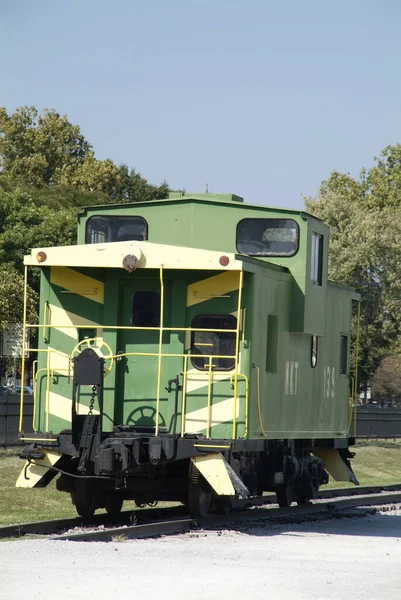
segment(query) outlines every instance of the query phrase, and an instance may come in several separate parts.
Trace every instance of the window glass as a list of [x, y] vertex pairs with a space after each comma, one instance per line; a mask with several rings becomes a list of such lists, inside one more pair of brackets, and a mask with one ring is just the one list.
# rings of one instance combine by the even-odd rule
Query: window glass
[[341, 334], [340, 356], [340, 373], [343, 374], [347, 374], [347, 370], [348, 348], [348, 336], [342, 335]]
[[317, 364], [318, 352], [318, 337], [316, 336], [312, 336], [311, 339], [311, 368], [315, 368]]
[[142, 217], [118, 216], [94, 216], [89, 218], [86, 224], [86, 243], [101, 243], [121, 241], [142, 241], [148, 239], [148, 229], [146, 221]]
[[[212, 360], [212, 370], [232, 370], [235, 366], [235, 358], [213, 358], [215, 356], [235, 356], [235, 350], [236, 332], [214, 331], [193, 331], [191, 337], [191, 354], [199, 355], [199, 357], [190, 356], [192, 364], [196, 369], [203, 370], [209, 370], [209, 355], [212, 355], [211, 362]], [[199, 315], [192, 321], [192, 328], [197, 329], [213, 330], [217, 329], [228, 330], [236, 330], [237, 324], [237, 319], [231, 315]]]
[[253, 256], [292, 256], [297, 252], [299, 241], [299, 229], [297, 224], [294, 220], [288, 219], [244, 219], [237, 224], [237, 250], [241, 253]]
[[131, 325], [139, 327], [160, 327], [160, 296], [158, 292], [152, 291], [138, 291], [133, 296], [132, 306]]
[[312, 282], [321, 285], [322, 283], [322, 270], [323, 248], [323, 237], [319, 234], [312, 232], [311, 258], [311, 263], [310, 278]]

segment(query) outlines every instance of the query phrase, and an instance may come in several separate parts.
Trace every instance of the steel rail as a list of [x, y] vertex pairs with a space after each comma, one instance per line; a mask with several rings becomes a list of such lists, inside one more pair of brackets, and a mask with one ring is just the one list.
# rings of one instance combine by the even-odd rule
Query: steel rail
[[202, 528], [204, 530], [235, 525], [240, 526], [247, 522], [258, 521], [283, 523], [304, 522], [340, 518], [363, 517], [373, 512], [369, 510], [358, 510], [359, 507], [364, 507], [392, 503], [401, 503], [401, 492], [396, 491], [385, 493], [338, 499], [327, 502], [321, 501], [311, 504], [286, 508], [258, 508], [237, 510], [227, 515], [211, 515], [200, 521], [189, 517], [177, 520], [160, 521], [148, 524], [99, 530], [95, 531], [71, 532], [51, 537], [55, 540], [84, 541], [111, 541], [118, 538], [133, 539], [156, 537], [163, 535], [186, 532], [192, 529]]
[[[10, 525], [0, 528], [0, 538], [18, 538], [27, 535], [50, 536], [54, 539], [84, 540], [110, 540], [114, 537], [119, 536], [134, 538], [152, 537], [181, 531], [187, 531], [192, 527], [198, 527], [198, 522], [187, 515], [185, 506], [180, 505], [174, 507], [154, 508], [124, 511], [117, 517], [112, 518], [109, 514], [98, 514], [88, 521], [84, 521], [81, 517]], [[254, 499], [242, 500], [236, 503], [235, 510], [228, 515], [209, 515], [207, 519], [201, 522], [205, 526], [216, 526], [220, 524], [262, 519], [281, 521], [282, 517], [298, 520], [305, 515], [320, 514], [362, 506], [401, 503], [401, 483], [377, 486], [367, 486], [356, 488], [337, 488], [321, 491], [316, 499], [308, 505], [285, 508], [277, 508], [273, 506], [276, 502], [276, 496], [272, 493]], [[78, 532], [70, 530], [86, 527], [86, 531]], [[131, 524], [134, 518], [136, 524]], [[100, 525], [102, 530], [96, 530]], [[153, 518], [151, 522], [146, 521]]]
[[119, 537], [133, 539], [139, 539], [153, 537], [157, 537], [161, 535], [180, 533], [186, 532], [190, 530], [194, 523], [192, 517], [187, 518], [163, 521], [158, 521], [151, 523], [106, 529], [95, 531], [73, 532], [55, 536], [51, 539], [61, 540], [80, 541], [111, 541], [115, 538]]

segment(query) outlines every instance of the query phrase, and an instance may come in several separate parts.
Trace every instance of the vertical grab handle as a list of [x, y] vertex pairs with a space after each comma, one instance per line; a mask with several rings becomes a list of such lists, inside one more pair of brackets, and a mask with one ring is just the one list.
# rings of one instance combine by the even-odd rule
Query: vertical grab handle
[[43, 340], [45, 344], [48, 344], [50, 340], [50, 330], [51, 316], [51, 312], [50, 305], [48, 301], [45, 301], [44, 305], [43, 324]]

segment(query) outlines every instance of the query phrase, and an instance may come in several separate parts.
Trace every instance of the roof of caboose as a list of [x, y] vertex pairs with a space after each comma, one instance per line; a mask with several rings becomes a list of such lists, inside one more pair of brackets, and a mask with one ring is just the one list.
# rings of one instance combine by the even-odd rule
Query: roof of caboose
[[301, 210], [291, 209], [244, 202], [244, 199], [240, 196], [233, 194], [187, 193], [185, 192], [170, 192], [168, 198], [154, 200], [143, 202], [123, 202], [104, 205], [94, 205], [83, 208], [79, 215], [85, 216], [88, 213], [101, 210], [103, 212], [114, 211], [117, 209], [134, 209], [137, 211], [138, 207], [147, 206], [157, 206], [169, 204], [183, 204], [206, 203], [218, 205], [231, 205], [235, 204], [236, 208], [243, 209], [250, 209], [265, 210], [268, 212], [278, 212], [293, 215], [301, 216], [302, 218], [309, 217], [319, 220], [319, 218], [311, 214]]

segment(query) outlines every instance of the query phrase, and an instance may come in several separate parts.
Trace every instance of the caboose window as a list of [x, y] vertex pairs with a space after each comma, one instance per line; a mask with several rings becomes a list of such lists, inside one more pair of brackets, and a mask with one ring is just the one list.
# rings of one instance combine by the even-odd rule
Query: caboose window
[[344, 335], [341, 335], [340, 354], [340, 373], [345, 375], [347, 374], [347, 370], [348, 348], [348, 336]]
[[322, 285], [322, 274], [323, 252], [323, 237], [319, 234], [312, 232], [311, 258], [311, 263], [310, 278], [312, 282], [318, 285]]
[[[191, 356], [192, 365], [199, 370], [209, 370], [209, 359], [211, 362], [213, 371], [219, 371], [232, 370], [235, 366], [235, 360], [236, 332], [218, 331], [193, 331], [191, 335], [191, 355], [200, 355], [198, 356]], [[236, 330], [237, 324], [237, 319], [231, 315], [199, 315], [192, 321], [192, 328], [196, 329], [215, 330]], [[228, 357], [233, 356], [233, 358], [217, 358], [217, 356], [224, 356]]]
[[120, 216], [109, 215], [111, 216], [93, 216], [88, 219], [86, 225], [86, 234], [85, 241], [87, 244], [123, 241], [142, 241], [148, 239], [148, 226], [146, 221], [142, 217]]
[[133, 295], [132, 306], [131, 325], [139, 327], [160, 327], [160, 296], [158, 292], [152, 291], [138, 291]]
[[291, 219], [251, 219], [247, 218], [239, 222], [237, 226], [237, 235], [236, 242], [238, 252], [254, 256], [292, 256], [297, 252], [299, 245], [299, 228], [296, 222]]

